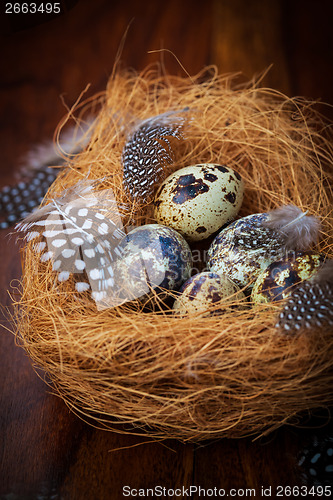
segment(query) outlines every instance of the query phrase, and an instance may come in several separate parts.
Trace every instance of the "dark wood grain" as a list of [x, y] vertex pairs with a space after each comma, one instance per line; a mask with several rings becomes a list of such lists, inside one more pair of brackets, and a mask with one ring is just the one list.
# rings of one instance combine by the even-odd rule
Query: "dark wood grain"
[[[89, 83], [86, 97], [104, 89], [115, 62], [122, 38], [128, 29], [121, 56], [121, 66], [142, 69], [148, 64], [162, 59], [168, 72], [180, 74], [199, 72], [205, 65], [214, 64], [221, 73], [240, 72], [239, 80], [249, 79], [270, 69], [262, 82], [289, 95], [303, 95], [333, 103], [332, 50], [333, 37], [330, 25], [333, 11], [332, 1], [288, 0], [226, 0], [145, 2], [96, 0], [80, 0], [69, 5], [66, 13], [26, 29], [2, 15], [0, 98], [1, 173], [0, 186], [15, 182], [19, 176], [19, 159], [33, 144], [52, 137], [55, 126]], [[87, 425], [70, 412], [62, 400], [51, 394], [49, 389], [35, 373], [28, 358], [6, 329], [11, 324], [3, 317], [0, 339], [0, 497], [6, 499], [36, 499], [95, 500], [123, 498], [123, 488], [126, 484], [132, 488], [154, 488], [157, 484], [173, 489], [196, 485], [205, 488], [255, 488], [260, 499], [260, 487], [301, 484], [302, 480], [297, 464], [297, 454], [307, 442], [312, 431], [282, 428], [263, 440], [222, 440], [197, 446], [171, 441], [157, 443], [145, 438], [102, 431]], [[8, 238], [8, 231], [1, 231], [1, 304], [7, 307], [10, 303], [7, 290], [21, 274], [19, 250], [14, 238]], [[333, 117], [330, 108], [325, 106], [324, 111], [328, 117]], [[199, 498], [198, 493], [193, 493], [192, 498]]]

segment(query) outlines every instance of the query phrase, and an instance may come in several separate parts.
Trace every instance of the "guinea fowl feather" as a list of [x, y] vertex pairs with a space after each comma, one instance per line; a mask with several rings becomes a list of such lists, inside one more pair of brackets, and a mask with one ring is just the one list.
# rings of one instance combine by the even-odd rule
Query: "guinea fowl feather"
[[120, 213], [112, 189], [105, 189], [95, 192], [96, 182], [88, 180], [83, 180], [63, 191], [59, 197], [51, 199], [49, 203], [28, 216], [16, 226], [16, 230], [26, 232], [26, 241], [32, 241], [34, 251], [39, 253], [40, 262], [52, 261], [52, 270], [58, 272], [58, 282], [67, 281], [73, 274], [76, 279], [75, 290], [81, 292], [91, 289], [93, 298], [99, 308], [103, 308], [103, 304], [107, 299], [108, 307], [112, 304], [112, 298], [115, 286], [114, 267], [114, 261], [120, 257], [119, 243], [125, 235]]
[[[54, 143], [50, 140], [42, 143], [32, 148], [25, 156], [16, 175], [20, 181], [10, 186], [4, 186], [0, 191], [0, 229], [4, 229], [16, 223], [30, 213], [41, 203], [49, 187], [54, 181], [58, 175], [64, 160], [56, 149]], [[70, 127], [61, 135], [59, 147], [65, 154], [76, 154], [85, 147], [90, 137], [89, 128], [92, 124], [92, 118], [79, 127]], [[60, 165], [60, 166], [49, 168], [52, 165]]]
[[[286, 333], [315, 328], [322, 328], [333, 325], [333, 261], [328, 259], [311, 279], [303, 281], [296, 286], [284, 302], [278, 316], [276, 327]], [[313, 244], [317, 242], [321, 223], [317, 217], [308, 215], [299, 208], [291, 204], [268, 212], [269, 217], [262, 225], [280, 234], [281, 240], [286, 250], [304, 251], [309, 249]]]
[[187, 114], [188, 108], [176, 111], [171, 111], [155, 116], [149, 118], [140, 122], [130, 133], [127, 140], [122, 153], [124, 189], [130, 197], [144, 203], [150, 200], [154, 193], [155, 188], [158, 183], [162, 181], [165, 175], [165, 167], [173, 162], [175, 158], [174, 151], [171, 144], [173, 140], [179, 141], [184, 138], [183, 133], [184, 126], [187, 119]]
[[269, 218], [262, 224], [266, 227], [272, 230], [279, 232], [284, 243], [284, 247], [288, 250], [297, 250], [301, 251], [307, 249], [317, 241], [320, 227], [320, 222], [317, 217], [307, 215], [307, 212], [303, 212], [300, 208], [292, 205], [286, 205], [269, 212]]
[[333, 326], [333, 259], [327, 259], [316, 274], [309, 279], [302, 282], [294, 289], [286, 300], [279, 314], [276, 327], [287, 333], [314, 328], [325, 328]]

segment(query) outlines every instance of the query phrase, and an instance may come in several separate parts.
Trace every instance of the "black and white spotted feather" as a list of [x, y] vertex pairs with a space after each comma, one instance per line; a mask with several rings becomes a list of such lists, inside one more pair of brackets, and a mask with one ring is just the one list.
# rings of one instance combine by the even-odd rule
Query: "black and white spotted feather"
[[33, 247], [42, 262], [52, 262], [52, 268], [57, 274], [57, 281], [62, 282], [67, 281], [72, 275], [75, 279], [75, 288], [77, 292], [91, 291], [98, 308], [109, 307], [116, 304], [112, 303], [115, 286], [113, 262], [122, 255], [118, 247], [120, 242], [125, 235], [121, 218], [115, 198], [111, 189], [95, 191], [95, 181], [83, 180], [72, 187], [68, 188], [58, 197], [52, 199], [49, 203], [28, 216], [16, 226], [17, 230], [26, 232], [26, 241], [32, 241]]
[[286, 333], [294, 333], [301, 330], [305, 330], [323, 328], [329, 328], [333, 329], [333, 260], [329, 259], [322, 265], [320, 270], [310, 279], [302, 282], [293, 290], [284, 303], [282, 309], [279, 314], [276, 327]]
[[297, 464], [300, 471], [303, 482], [309, 486], [333, 486], [333, 438], [331, 434], [321, 435], [314, 434], [309, 441], [304, 449], [300, 453], [298, 457]]
[[141, 203], [145, 203], [152, 198], [156, 185], [163, 180], [165, 173], [165, 167], [173, 162], [175, 158], [172, 141], [174, 140], [179, 141], [184, 138], [183, 133], [184, 126], [187, 119], [188, 107], [178, 111], [170, 111], [147, 119], [140, 122], [130, 134], [125, 145], [122, 153], [123, 171], [123, 181], [125, 190], [132, 199], [136, 199]]
[[[0, 229], [5, 229], [15, 224], [25, 217], [40, 205], [51, 184], [53, 183], [61, 170], [64, 161], [55, 147], [53, 141], [46, 141], [36, 146], [29, 151], [25, 157], [18, 171], [17, 177], [20, 179], [16, 184], [9, 186], [4, 186], [0, 191]], [[87, 143], [90, 137], [88, 130], [92, 124], [92, 120], [88, 120], [86, 124], [79, 127], [71, 127], [62, 134], [59, 148], [66, 154], [77, 154]], [[60, 166], [50, 168], [51, 165], [58, 165]]]
[[0, 191], [0, 229], [5, 229], [13, 225], [33, 211], [42, 201], [48, 189], [58, 175], [60, 168], [53, 168], [51, 169], [47, 166], [43, 166], [37, 168], [25, 179], [12, 186], [4, 186]]

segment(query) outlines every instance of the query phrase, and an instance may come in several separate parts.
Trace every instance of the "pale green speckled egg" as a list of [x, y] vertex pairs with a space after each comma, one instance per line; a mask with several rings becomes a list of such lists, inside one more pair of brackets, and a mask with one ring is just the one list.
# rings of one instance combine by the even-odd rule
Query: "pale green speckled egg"
[[[173, 307], [176, 313], [183, 315], [189, 313], [204, 313], [212, 306], [222, 302], [227, 303], [233, 301], [239, 301], [245, 299], [244, 293], [233, 283], [226, 276], [204, 271], [193, 276], [183, 284], [179, 291], [180, 295], [175, 301]], [[215, 312], [221, 312], [221, 309]]]
[[205, 239], [217, 231], [224, 225], [235, 218], [241, 206], [243, 200], [244, 184], [240, 175], [232, 169], [223, 165], [209, 164], [198, 164], [185, 167], [171, 174], [161, 185], [154, 200], [154, 216], [157, 222], [173, 228], [182, 234], [186, 240], [191, 242]]
[[317, 272], [325, 259], [324, 255], [314, 252], [291, 252], [286, 258], [273, 262], [258, 276], [251, 293], [251, 301], [258, 303], [266, 303], [273, 302], [284, 299], [291, 293], [293, 289], [303, 281], [312, 278]]
[[268, 265], [284, 256], [284, 251], [280, 235], [274, 230], [265, 227], [261, 224], [269, 217], [267, 213], [260, 213], [247, 216], [237, 220], [221, 230], [219, 234], [214, 239], [208, 251], [207, 267], [213, 272], [222, 273], [226, 274], [233, 282], [242, 288], [246, 286], [252, 287], [255, 281], [259, 275]]

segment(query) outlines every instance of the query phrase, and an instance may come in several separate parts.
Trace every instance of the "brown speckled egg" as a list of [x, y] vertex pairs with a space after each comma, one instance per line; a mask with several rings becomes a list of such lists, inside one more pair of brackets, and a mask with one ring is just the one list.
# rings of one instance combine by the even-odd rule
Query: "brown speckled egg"
[[197, 313], [203, 313], [211, 306], [223, 300], [227, 301], [233, 301], [245, 299], [245, 295], [240, 291], [238, 287], [225, 276], [210, 272], [202, 272], [193, 276], [183, 284], [179, 291], [181, 294], [174, 303], [173, 308], [178, 314]]
[[263, 227], [262, 224], [268, 217], [267, 213], [250, 215], [233, 222], [225, 228], [223, 228], [213, 241], [208, 251], [207, 267], [212, 271], [225, 274], [236, 284], [242, 288], [246, 286], [251, 287], [258, 276], [269, 264], [283, 257], [284, 253], [280, 235], [275, 231], [271, 229]]
[[120, 294], [124, 300], [129, 300], [146, 297], [153, 289], [157, 294], [166, 290], [178, 290], [183, 283], [190, 277], [192, 268], [192, 256], [190, 248], [185, 239], [177, 232], [171, 228], [156, 224], [148, 224], [136, 228], [128, 233], [118, 247], [120, 258], [115, 262], [114, 271]]
[[270, 264], [258, 277], [252, 290], [251, 301], [258, 303], [267, 303], [285, 299], [300, 282], [310, 279], [318, 270], [326, 258], [321, 254], [313, 252], [292, 252], [285, 258]]
[[239, 174], [232, 169], [225, 166], [212, 164], [199, 164], [180, 169], [169, 176], [161, 185], [156, 195], [154, 203], [154, 216], [157, 222], [173, 228], [180, 232], [188, 241], [199, 241], [208, 237], [237, 215], [243, 201], [244, 184]]

